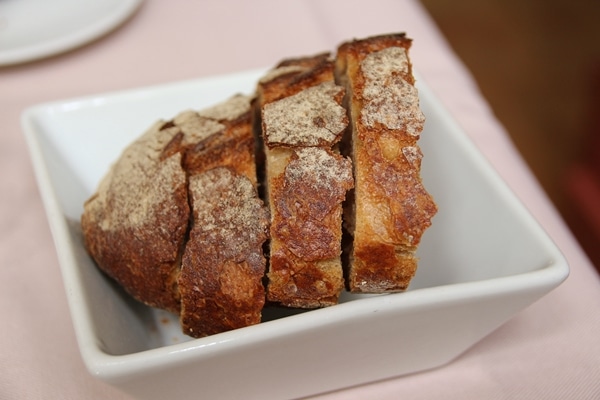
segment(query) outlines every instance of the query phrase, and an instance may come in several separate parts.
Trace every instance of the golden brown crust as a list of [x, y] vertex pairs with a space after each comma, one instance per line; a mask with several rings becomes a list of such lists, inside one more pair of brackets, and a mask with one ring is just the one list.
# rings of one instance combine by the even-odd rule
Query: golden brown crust
[[229, 166], [256, 185], [256, 166], [254, 160], [254, 140], [251, 125], [251, 96], [235, 96], [207, 110], [182, 112], [170, 121], [159, 121], [126, 149], [103, 180], [95, 194], [85, 203], [81, 221], [86, 247], [101, 269], [118, 282], [135, 298], [151, 306], [179, 312], [180, 298], [177, 283], [190, 215], [188, 200], [188, 177], [219, 166]]
[[183, 167], [189, 176], [220, 166], [227, 166], [232, 168], [237, 172], [247, 177], [256, 185], [256, 164], [254, 160], [254, 153], [255, 145], [251, 122], [252, 116], [251, 97], [236, 95], [227, 100], [212, 107], [198, 112], [190, 111], [183, 112], [167, 123], [162, 129], [176, 129], [180, 134], [174, 144], [169, 145], [176, 150], [184, 153]]
[[250, 179], [256, 185], [256, 165], [254, 161], [254, 139], [250, 122], [250, 113], [246, 113], [244, 117], [235, 121], [227, 126], [223, 133], [218, 135], [214, 135], [196, 144], [186, 152], [184, 167], [189, 174], [193, 174], [220, 166], [228, 166]]
[[[406, 290], [417, 268], [416, 251], [422, 236], [438, 209], [420, 181], [421, 153], [417, 143], [425, 120], [420, 110], [408, 53], [412, 41], [402, 33], [349, 41], [340, 45], [335, 59], [328, 53], [283, 60], [258, 82], [256, 97], [238, 95], [203, 111], [184, 111], [169, 121], [159, 121], [125, 150], [99, 186], [98, 190], [85, 204], [81, 222], [86, 246], [98, 266], [141, 302], [178, 313], [183, 331], [190, 336], [200, 337], [258, 323], [266, 300], [290, 307], [313, 308], [336, 304], [344, 283], [340, 254], [342, 243], [342, 212], [353, 243], [348, 255], [347, 287], [354, 292], [380, 293]], [[269, 271], [265, 274], [264, 242], [269, 238]], [[265, 208], [256, 191], [264, 186], [269, 208]], [[339, 148], [348, 149], [347, 156], [340, 155]], [[341, 209], [345, 198], [349, 207]], [[257, 143], [262, 152], [255, 154]]]
[[292, 58], [284, 60], [262, 78], [258, 84], [257, 93], [260, 99], [260, 103], [264, 105], [272, 102], [295, 94], [309, 87], [325, 82], [334, 81], [333, 70], [334, 63], [330, 56], [330, 53], [322, 53], [310, 57]]
[[162, 156], [161, 146], [170, 140], [171, 136], [159, 131], [157, 123], [148, 132], [124, 151], [122, 156], [113, 166], [100, 185], [98, 191], [85, 203], [81, 223], [86, 247], [101, 269], [118, 282], [134, 297], [149, 305], [177, 312], [179, 308], [179, 299], [175, 282], [189, 214], [185, 173], [181, 167], [181, 155], [177, 153], [166, 157]]
[[301, 67], [307, 71], [314, 69], [318, 65], [331, 60], [331, 52], [323, 52], [321, 53], [308, 56], [298, 57], [292, 57], [282, 60], [276, 65], [275, 69], [278, 69], [282, 67], [294, 66], [295, 67]]
[[271, 194], [270, 201], [272, 217], [271, 232], [271, 244], [268, 295], [269, 300], [278, 302], [288, 306], [310, 308], [336, 304], [339, 294], [343, 287], [343, 275], [340, 258], [341, 248], [341, 204], [348, 190], [352, 187], [351, 164], [349, 160], [327, 149], [310, 147], [293, 151], [283, 173], [270, 180], [269, 190]]
[[336, 304], [344, 284], [340, 257], [341, 249], [341, 205], [347, 191], [353, 184], [350, 161], [331, 149], [340, 139], [347, 125], [346, 111], [342, 106], [343, 89], [333, 83], [333, 64], [328, 55], [319, 55], [312, 58], [287, 60], [279, 64], [286, 73], [270, 73], [259, 82], [258, 93], [262, 132], [266, 157], [267, 190], [271, 213], [270, 252], [267, 293], [268, 300], [292, 307], [314, 308]]
[[262, 246], [267, 237], [268, 214], [253, 185], [247, 178], [234, 172], [228, 168], [219, 167], [190, 177], [189, 189], [192, 198], [193, 224], [182, 260], [182, 269], [178, 281], [182, 304], [180, 318], [183, 331], [192, 337], [200, 337], [258, 323], [261, 319], [261, 313], [265, 300], [264, 288], [262, 284], [266, 262], [262, 252]]
[[348, 289], [357, 292], [376, 292], [398, 291], [406, 289], [417, 268], [416, 250], [423, 232], [430, 226], [432, 218], [437, 211], [437, 207], [423, 186], [420, 177], [420, 167], [422, 155], [417, 143], [423, 124], [424, 118], [418, 106], [418, 100], [408, 52], [412, 41], [402, 34], [373, 37], [344, 43], [338, 49], [336, 72], [339, 81], [345, 84], [347, 89], [352, 131], [351, 146], [355, 172], [355, 202], [347, 220], [350, 232], [353, 237], [353, 247], [350, 257]]

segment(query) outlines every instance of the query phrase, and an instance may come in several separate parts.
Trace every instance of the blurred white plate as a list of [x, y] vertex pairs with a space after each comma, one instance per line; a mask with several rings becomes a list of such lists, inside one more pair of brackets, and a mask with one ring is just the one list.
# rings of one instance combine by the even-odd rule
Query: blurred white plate
[[50, 56], [75, 48], [91, 41], [111, 31], [125, 21], [142, 4], [141, 0], [0, 0], [0, 65], [16, 64]]

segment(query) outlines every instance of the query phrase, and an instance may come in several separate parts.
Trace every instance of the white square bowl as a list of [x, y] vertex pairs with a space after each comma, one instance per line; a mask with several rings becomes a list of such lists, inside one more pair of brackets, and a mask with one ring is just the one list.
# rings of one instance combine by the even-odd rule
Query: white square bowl
[[83, 247], [79, 221], [84, 201], [95, 191], [97, 184], [124, 147], [159, 118], [168, 119], [184, 109], [201, 109], [238, 92], [251, 93], [263, 70], [38, 105], [23, 112], [22, 122], [56, 247], [78, 342], [84, 362], [91, 374], [135, 396], [146, 399], [228, 398], [296, 398], [437, 367], [449, 362], [520, 311], [559, 285], [568, 276], [569, 268], [561, 253], [426, 87], [419, 82], [421, 105], [428, 120], [420, 142], [424, 154], [423, 181], [439, 205], [439, 212], [421, 241], [419, 270], [408, 292], [376, 296], [344, 294], [340, 305], [286, 316], [269, 309], [262, 324], [194, 340], [181, 334], [175, 316], [137, 304], [97, 269]]

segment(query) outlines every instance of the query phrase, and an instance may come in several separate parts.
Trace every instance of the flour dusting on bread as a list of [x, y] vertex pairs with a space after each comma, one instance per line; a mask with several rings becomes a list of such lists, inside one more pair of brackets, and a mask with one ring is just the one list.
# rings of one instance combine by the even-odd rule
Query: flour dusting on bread
[[125, 149], [101, 181], [96, 192], [85, 202], [81, 222], [86, 248], [98, 267], [140, 302], [178, 314], [183, 332], [192, 337], [201, 337], [260, 323], [264, 307], [277, 306], [309, 309], [336, 305], [343, 290], [360, 293], [386, 293], [406, 290], [416, 272], [418, 263], [416, 251], [438, 208], [422, 183], [420, 172], [423, 155], [418, 143], [425, 121], [420, 105], [409, 53], [412, 41], [403, 34], [390, 34], [343, 42], [334, 54], [327, 52], [282, 60], [257, 80], [255, 93], [234, 95], [207, 108], [184, 110], [167, 121], [159, 120]]

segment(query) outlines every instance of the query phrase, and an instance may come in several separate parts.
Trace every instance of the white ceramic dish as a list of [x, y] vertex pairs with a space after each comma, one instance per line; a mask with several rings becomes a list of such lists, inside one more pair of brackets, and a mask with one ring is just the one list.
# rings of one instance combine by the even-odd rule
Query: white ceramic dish
[[136, 303], [98, 272], [83, 248], [79, 225], [82, 206], [121, 149], [159, 118], [170, 118], [183, 109], [205, 107], [238, 92], [250, 93], [262, 71], [251, 72], [39, 105], [24, 111], [22, 121], [58, 253], [77, 339], [85, 363], [92, 375], [142, 399], [195, 398], [200, 392], [203, 398], [294, 398], [429, 369], [447, 363], [567, 278], [569, 270], [566, 261], [542, 229], [508, 189], [423, 83], [419, 84], [421, 103], [428, 120], [420, 143], [424, 152], [423, 179], [441, 209], [421, 242], [419, 271], [408, 292], [371, 297], [345, 294], [340, 305], [281, 318], [269, 311], [265, 323], [192, 341], [179, 333], [177, 321], [167, 314]]
[[20, 63], [42, 58], [66, 51], [82, 45], [95, 39], [109, 32], [122, 23], [137, 10], [142, 0], [6, 0], [1, 0], [0, 5], [0, 65], [6, 65]]

